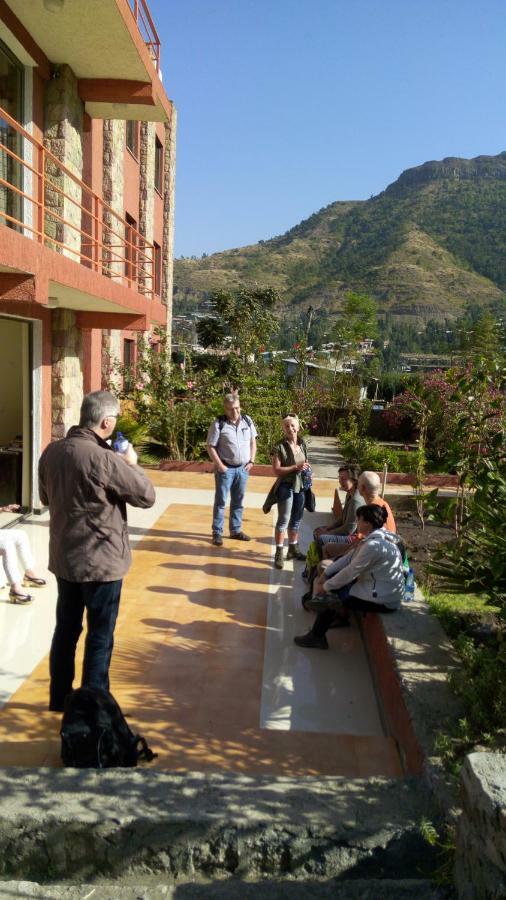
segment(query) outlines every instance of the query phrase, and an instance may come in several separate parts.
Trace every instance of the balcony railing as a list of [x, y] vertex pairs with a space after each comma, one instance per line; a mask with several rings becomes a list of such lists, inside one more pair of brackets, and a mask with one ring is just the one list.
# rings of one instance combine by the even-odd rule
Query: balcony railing
[[0, 107], [0, 223], [30, 237], [84, 266], [126, 285], [152, 299], [155, 285], [155, 255], [153, 243], [147, 242], [138, 230], [95, 193], [51, 152], [26, 131], [22, 126]]
[[128, 0], [131, 9], [140, 32], [147, 46], [154, 64], [157, 72], [160, 72], [160, 41], [151, 15], [146, 0]]

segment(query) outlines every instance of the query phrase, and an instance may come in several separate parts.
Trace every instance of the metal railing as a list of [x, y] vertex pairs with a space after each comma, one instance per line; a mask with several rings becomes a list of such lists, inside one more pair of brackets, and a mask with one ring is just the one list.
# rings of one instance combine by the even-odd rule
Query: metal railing
[[148, 6], [145, 0], [128, 0], [132, 12], [140, 32], [147, 46], [154, 64], [157, 72], [160, 72], [160, 41]]
[[48, 149], [38, 141], [4, 110], [0, 106], [0, 224], [14, 229], [77, 262], [152, 298], [155, 286], [155, 258], [154, 245], [146, 240], [137, 229], [94, 192]]

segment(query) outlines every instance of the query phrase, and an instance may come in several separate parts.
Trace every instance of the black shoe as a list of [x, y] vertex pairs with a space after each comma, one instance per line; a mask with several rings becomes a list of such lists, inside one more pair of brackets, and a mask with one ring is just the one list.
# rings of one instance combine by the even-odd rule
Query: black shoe
[[284, 565], [284, 558], [283, 547], [276, 547], [275, 555], [274, 560], [274, 566], [278, 569], [283, 569]]
[[312, 592], [313, 591], [309, 590], [302, 595], [301, 600], [302, 606], [307, 612], [310, 608], [306, 605], [312, 598]]
[[294, 559], [300, 561], [305, 561], [306, 555], [300, 551], [298, 543], [293, 544], [289, 544], [288, 549], [287, 555], [287, 559]]
[[64, 705], [62, 704], [50, 703], [49, 707], [48, 705], [48, 710], [54, 712], [63, 713], [64, 711]]
[[214, 534], [212, 540], [212, 544], [216, 546], [222, 546], [223, 544], [223, 538], [221, 534]]
[[311, 631], [304, 635], [294, 637], [294, 643], [300, 647], [320, 649], [324, 650], [328, 649], [328, 644], [325, 636], [318, 637]]
[[252, 539], [248, 536], [244, 532], [240, 531], [240, 532], [230, 534], [230, 538], [233, 539], [241, 541], [249, 541]]

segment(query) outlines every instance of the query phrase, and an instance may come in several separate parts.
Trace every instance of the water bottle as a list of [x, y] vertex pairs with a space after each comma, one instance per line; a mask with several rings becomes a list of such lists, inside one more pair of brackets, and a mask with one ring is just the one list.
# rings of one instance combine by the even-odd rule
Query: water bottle
[[129, 444], [128, 439], [124, 437], [123, 433], [120, 431], [118, 431], [115, 439], [113, 444], [113, 448], [116, 453], [123, 454], [127, 452]]
[[409, 567], [405, 580], [405, 602], [412, 602], [415, 598], [415, 581], [413, 569]]

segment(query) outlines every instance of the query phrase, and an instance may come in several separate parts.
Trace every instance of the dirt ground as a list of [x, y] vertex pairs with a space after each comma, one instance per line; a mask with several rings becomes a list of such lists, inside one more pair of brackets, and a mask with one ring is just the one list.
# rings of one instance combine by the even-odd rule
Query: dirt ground
[[453, 533], [452, 527], [426, 521], [423, 530], [416, 512], [413, 498], [408, 496], [396, 497], [387, 497], [388, 501], [392, 508], [396, 522], [398, 532], [405, 542], [409, 560], [415, 575], [415, 579], [419, 582], [423, 581], [426, 575], [426, 567], [434, 550], [443, 543], [452, 539]]

